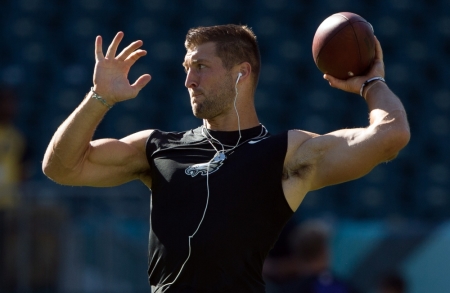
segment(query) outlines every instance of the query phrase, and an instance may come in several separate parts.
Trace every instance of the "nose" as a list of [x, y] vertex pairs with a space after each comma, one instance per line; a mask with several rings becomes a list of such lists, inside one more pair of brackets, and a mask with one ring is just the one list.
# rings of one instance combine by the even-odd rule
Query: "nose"
[[198, 79], [194, 72], [192, 70], [188, 70], [187, 73], [185, 83], [185, 87], [189, 89], [190, 88], [194, 88], [198, 86]]

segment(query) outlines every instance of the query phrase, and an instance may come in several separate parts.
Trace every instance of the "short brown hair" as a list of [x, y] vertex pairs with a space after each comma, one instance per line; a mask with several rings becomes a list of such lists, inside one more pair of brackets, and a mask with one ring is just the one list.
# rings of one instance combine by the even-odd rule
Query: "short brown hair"
[[254, 75], [254, 87], [256, 88], [259, 76], [261, 66], [260, 53], [255, 34], [253, 32], [247, 25], [240, 25], [228, 24], [226, 25], [219, 25], [215, 26], [191, 28], [186, 35], [185, 45], [186, 49], [191, 49], [199, 45], [209, 42], [214, 42], [216, 46], [216, 54], [222, 61], [224, 67], [229, 70], [234, 66], [243, 62], [249, 62], [252, 68], [252, 71]]

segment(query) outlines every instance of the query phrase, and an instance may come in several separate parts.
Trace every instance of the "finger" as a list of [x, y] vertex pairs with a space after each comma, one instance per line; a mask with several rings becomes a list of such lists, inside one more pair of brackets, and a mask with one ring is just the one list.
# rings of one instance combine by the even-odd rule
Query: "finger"
[[135, 83], [130, 86], [135, 90], [139, 92], [142, 88], [146, 86], [151, 79], [151, 75], [147, 74], [144, 74], [137, 79]]
[[385, 71], [383, 57], [383, 53], [381, 45], [378, 39], [375, 36], [375, 58], [371, 69], [369, 73], [371, 77], [375, 76], [379, 76], [384, 77], [385, 75]]
[[330, 86], [333, 87], [338, 87], [338, 86], [341, 81], [341, 80], [338, 79], [330, 75], [326, 74], [324, 74], [323, 78], [328, 81]]
[[102, 38], [101, 36], [97, 36], [95, 42], [95, 57], [96, 61], [98, 61], [104, 59], [104, 57], [102, 47]]
[[383, 53], [381, 45], [379, 41], [376, 37], [375, 35], [375, 59], [379, 60], [383, 60]]
[[353, 81], [347, 80], [343, 80], [339, 79], [327, 74], [324, 74], [323, 78], [327, 80], [328, 81], [330, 86], [334, 88], [340, 89], [349, 92], [355, 92], [355, 91], [351, 89], [352, 85], [351, 83], [353, 83], [356, 77], [355, 77], [351, 79]]
[[143, 50], [136, 50], [128, 56], [125, 60], [129, 65], [130, 66], [132, 66], [138, 59], [147, 54], [147, 51]]
[[115, 57], [119, 44], [123, 38], [124, 34], [123, 32], [118, 32], [116, 35], [108, 48], [106, 55], [106, 58], [110, 58], [111, 59], [115, 58]]
[[132, 53], [137, 49], [143, 45], [143, 42], [139, 40], [132, 43], [123, 50], [122, 51], [116, 58], [122, 60], [124, 60]]

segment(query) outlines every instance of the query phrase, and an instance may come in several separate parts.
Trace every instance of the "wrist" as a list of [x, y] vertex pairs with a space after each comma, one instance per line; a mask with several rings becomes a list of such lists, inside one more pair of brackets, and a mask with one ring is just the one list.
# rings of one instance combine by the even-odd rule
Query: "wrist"
[[98, 94], [95, 90], [95, 86], [93, 87], [91, 87], [90, 93], [90, 97], [96, 100], [100, 103], [104, 105], [106, 107], [110, 109], [114, 106], [115, 103], [111, 102], [112, 101], [107, 101], [104, 97]]
[[387, 86], [386, 83], [379, 80], [373, 82], [367, 86], [366, 87], [363, 92], [363, 98], [367, 101], [369, 98], [370, 97], [377, 94], [378, 90], [384, 86], [388, 87]]
[[101, 87], [100, 87], [95, 84], [91, 87], [91, 93], [92, 91], [94, 92], [98, 95], [102, 97], [108, 104], [113, 105], [117, 103], [117, 102], [114, 96], [111, 96], [111, 94], [109, 88]]
[[377, 83], [381, 82], [385, 83], [386, 82], [384, 78], [380, 76], [375, 76], [377, 77], [373, 77], [367, 80], [361, 85], [359, 94], [364, 98], [366, 97], [367, 93], [372, 86]]

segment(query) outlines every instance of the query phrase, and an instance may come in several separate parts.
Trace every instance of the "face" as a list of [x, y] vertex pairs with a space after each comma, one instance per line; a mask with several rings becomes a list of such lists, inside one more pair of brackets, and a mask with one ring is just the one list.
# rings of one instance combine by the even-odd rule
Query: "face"
[[214, 42], [205, 43], [187, 51], [183, 65], [187, 74], [185, 84], [189, 91], [193, 113], [197, 118], [206, 119], [212, 119], [225, 113], [232, 108], [235, 95], [235, 91], [234, 84], [231, 72], [223, 67], [221, 59], [216, 55]]

